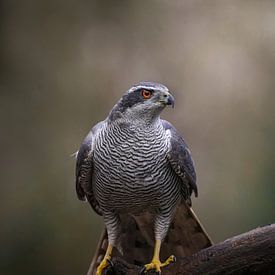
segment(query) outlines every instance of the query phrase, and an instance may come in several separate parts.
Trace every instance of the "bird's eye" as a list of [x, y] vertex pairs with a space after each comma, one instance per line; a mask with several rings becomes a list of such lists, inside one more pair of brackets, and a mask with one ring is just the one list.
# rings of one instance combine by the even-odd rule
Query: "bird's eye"
[[147, 90], [143, 90], [142, 89], [141, 94], [144, 99], [148, 99], [151, 98], [152, 94], [152, 92]]

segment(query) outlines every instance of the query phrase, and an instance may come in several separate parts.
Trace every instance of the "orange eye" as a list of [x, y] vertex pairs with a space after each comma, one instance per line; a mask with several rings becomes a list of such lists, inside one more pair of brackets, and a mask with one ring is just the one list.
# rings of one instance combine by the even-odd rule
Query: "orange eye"
[[151, 98], [152, 94], [152, 92], [147, 90], [142, 90], [141, 92], [141, 96], [142, 95], [144, 99], [148, 99]]

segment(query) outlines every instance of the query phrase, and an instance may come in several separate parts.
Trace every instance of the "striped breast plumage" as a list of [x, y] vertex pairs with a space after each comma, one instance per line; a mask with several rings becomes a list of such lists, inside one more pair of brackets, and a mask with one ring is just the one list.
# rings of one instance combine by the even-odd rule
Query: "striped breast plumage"
[[95, 143], [94, 152], [95, 167], [93, 179], [96, 199], [99, 203], [101, 208], [107, 210], [111, 208], [121, 212], [139, 212], [143, 209], [152, 209], [157, 210], [163, 203], [167, 204], [170, 201], [175, 201], [179, 196], [180, 183], [178, 178], [170, 166], [166, 157], [169, 149], [169, 137], [160, 122], [147, 127], [128, 124], [106, 125], [99, 134]]

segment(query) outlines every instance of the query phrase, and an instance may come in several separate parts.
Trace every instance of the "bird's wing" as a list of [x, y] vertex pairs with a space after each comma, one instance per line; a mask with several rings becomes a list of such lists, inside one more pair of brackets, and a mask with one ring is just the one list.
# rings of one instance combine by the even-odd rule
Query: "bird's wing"
[[187, 145], [184, 140], [172, 124], [167, 121], [162, 120], [162, 124], [166, 131], [169, 131], [170, 139], [170, 149], [167, 155], [167, 158], [176, 174], [180, 177], [183, 183], [187, 185], [187, 189], [189, 193], [186, 198], [187, 200], [191, 195], [193, 191], [197, 198], [198, 192], [196, 182], [196, 174], [193, 160], [191, 156], [190, 150], [188, 149]]
[[88, 200], [94, 210], [100, 215], [102, 214], [98, 204], [95, 198], [94, 198], [92, 182], [93, 168], [94, 167], [93, 162], [93, 154], [94, 140], [98, 132], [102, 127], [104, 122], [100, 122], [95, 125], [85, 138], [81, 145], [76, 158], [76, 191], [79, 199], [84, 201]]

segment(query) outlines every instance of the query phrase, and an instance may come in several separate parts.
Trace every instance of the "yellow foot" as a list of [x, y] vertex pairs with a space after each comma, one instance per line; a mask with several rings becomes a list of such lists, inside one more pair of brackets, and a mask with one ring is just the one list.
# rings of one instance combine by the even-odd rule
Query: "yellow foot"
[[162, 263], [158, 260], [157, 259], [153, 259], [151, 263], [145, 265], [144, 268], [144, 272], [146, 272], [150, 270], [153, 270], [153, 268], [156, 272], [161, 273], [161, 268], [166, 266], [170, 264], [171, 263], [175, 262], [176, 260], [175, 256], [171, 255], [164, 263]]
[[97, 268], [96, 275], [101, 275], [103, 274], [103, 270], [109, 265], [111, 257], [104, 257], [104, 258], [101, 262], [99, 266]]

